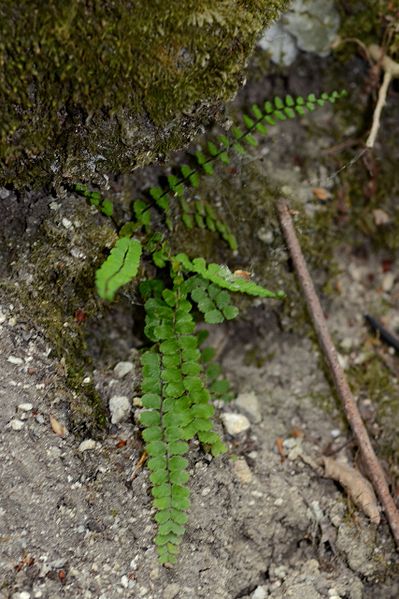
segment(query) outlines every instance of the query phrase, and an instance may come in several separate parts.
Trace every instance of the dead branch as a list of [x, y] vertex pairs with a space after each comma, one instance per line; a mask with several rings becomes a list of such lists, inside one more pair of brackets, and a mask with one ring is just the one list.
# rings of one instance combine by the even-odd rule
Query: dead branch
[[376, 63], [379, 63], [384, 71], [383, 81], [379, 90], [377, 103], [373, 115], [372, 126], [366, 142], [366, 148], [373, 148], [377, 136], [380, 125], [380, 121], [382, 110], [386, 102], [387, 93], [392, 79], [399, 76], [399, 63], [392, 60], [389, 56], [385, 55], [383, 49], [375, 44], [369, 46], [368, 50], [371, 57]]
[[296, 235], [288, 204], [285, 200], [279, 200], [277, 207], [281, 228], [287, 244], [306, 302], [320, 345], [333, 379], [339, 397], [341, 401], [347, 418], [356, 439], [367, 469], [369, 477], [385, 511], [389, 523], [396, 543], [399, 549], [399, 512], [390, 494], [383, 470], [376, 455], [343, 371], [338, 361], [337, 353], [328, 330], [326, 320], [318, 297], [310, 275]]

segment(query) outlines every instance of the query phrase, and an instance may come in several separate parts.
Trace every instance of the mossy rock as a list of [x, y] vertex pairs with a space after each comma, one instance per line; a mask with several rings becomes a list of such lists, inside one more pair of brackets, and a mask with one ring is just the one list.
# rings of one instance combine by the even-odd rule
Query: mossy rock
[[48, 182], [66, 180], [104, 183], [107, 173], [127, 172], [166, 156], [168, 151], [184, 146], [200, 129], [202, 125], [216, 116], [225, 101], [232, 97], [243, 80], [243, 70], [258, 35], [286, 5], [286, 0], [259, 0], [249, 3], [236, 0], [204, 0], [136, 1], [108, 0], [101, 2], [52, 0], [48, 2], [3, 0], [0, 7], [0, 184], [11, 184], [17, 187], [39, 187]]

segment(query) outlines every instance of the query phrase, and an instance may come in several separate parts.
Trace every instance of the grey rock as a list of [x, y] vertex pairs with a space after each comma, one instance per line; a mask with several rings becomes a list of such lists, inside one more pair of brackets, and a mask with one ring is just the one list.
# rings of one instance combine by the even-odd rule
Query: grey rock
[[266, 599], [267, 595], [267, 593], [264, 587], [262, 586], [258, 586], [255, 590], [251, 596], [251, 599]]
[[121, 379], [125, 377], [128, 373], [132, 371], [133, 367], [133, 366], [132, 362], [124, 361], [120, 361], [122, 362], [118, 362], [114, 368], [114, 373], [116, 377], [116, 378]]
[[339, 15], [335, 7], [333, 0], [295, 0], [292, 4], [290, 9], [282, 19], [285, 29], [296, 38], [297, 46], [302, 50], [315, 53], [322, 57], [327, 56], [330, 52], [331, 45], [337, 35], [340, 23]]
[[130, 413], [131, 409], [131, 404], [129, 398], [126, 396], [118, 396], [114, 395], [116, 396], [112, 396], [109, 402], [109, 407], [111, 414], [111, 423], [115, 424], [119, 423], [127, 419]]
[[225, 413], [221, 415], [222, 421], [227, 432], [229, 434], [233, 436], [238, 435], [243, 432], [247, 431], [251, 425], [247, 417], [243, 415], [234, 413]]
[[307, 52], [311, 52], [323, 57], [328, 56], [333, 42], [337, 35], [340, 24], [340, 19], [333, 0], [294, 0], [291, 4], [290, 9], [281, 17], [279, 21], [265, 31], [257, 44], [269, 53], [272, 61], [283, 66], [288, 66], [294, 62], [299, 49]]
[[14, 419], [10, 421], [10, 425], [13, 431], [20, 431], [24, 426], [24, 422], [18, 419]]
[[253, 423], [260, 423], [262, 419], [258, 398], [254, 392], [248, 392], [244, 393], [240, 393], [237, 397], [235, 401], [236, 406], [238, 407], [240, 411], [245, 412], [249, 419]]
[[80, 452], [84, 452], [88, 450], [92, 450], [96, 448], [96, 441], [92, 439], [86, 439], [80, 443], [79, 448], [78, 448]]
[[27, 403], [22, 403], [18, 405], [18, 409], [25, 412], [31, 411], [33, 408], [33, 404], [31, 403], [25, 402]]

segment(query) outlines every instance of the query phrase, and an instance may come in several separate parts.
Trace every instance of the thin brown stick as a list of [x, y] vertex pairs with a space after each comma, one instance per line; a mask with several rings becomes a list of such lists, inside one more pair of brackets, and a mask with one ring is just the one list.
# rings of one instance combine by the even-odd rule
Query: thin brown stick
[[295, 230], [287, 202], [281, 199], [277, 205], [280, 223], [307, 305], [320, 345], [332, 375], [336, 389], [342, 403], [347, 418], [358, 444], [371, 481], [384, 509], [396, 543], [399, 548], [399, 512], [390, 494], [383, 470], [376, 455], [343, 371], [338, 361], [337, 353], [330, 336], [320, 302], [305, 262]]

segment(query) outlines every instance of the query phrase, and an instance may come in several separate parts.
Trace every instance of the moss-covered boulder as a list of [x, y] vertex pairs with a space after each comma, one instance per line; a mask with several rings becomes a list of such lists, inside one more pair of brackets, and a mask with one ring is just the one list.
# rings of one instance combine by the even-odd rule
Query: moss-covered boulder
[[278, 14], [287, 0], [256, 0], [249, 2], [238, 0], [134, 0], [106, 0], [99, 2], [84, 0], [51, 0], [44, 2], [37, 0], [2, 0], [0, 8], [0, 184], [12, 184], [16, 187], [38, 185], [53, 180], [89, 180], [101, 183], [108, 172], [126, 172], [165, 156], [169, 150], [181, 147], [189, 141], [201, 126], [217, 114], [223, 102], [232, 97], [243, 79], [243, 68], [258, 35]]

